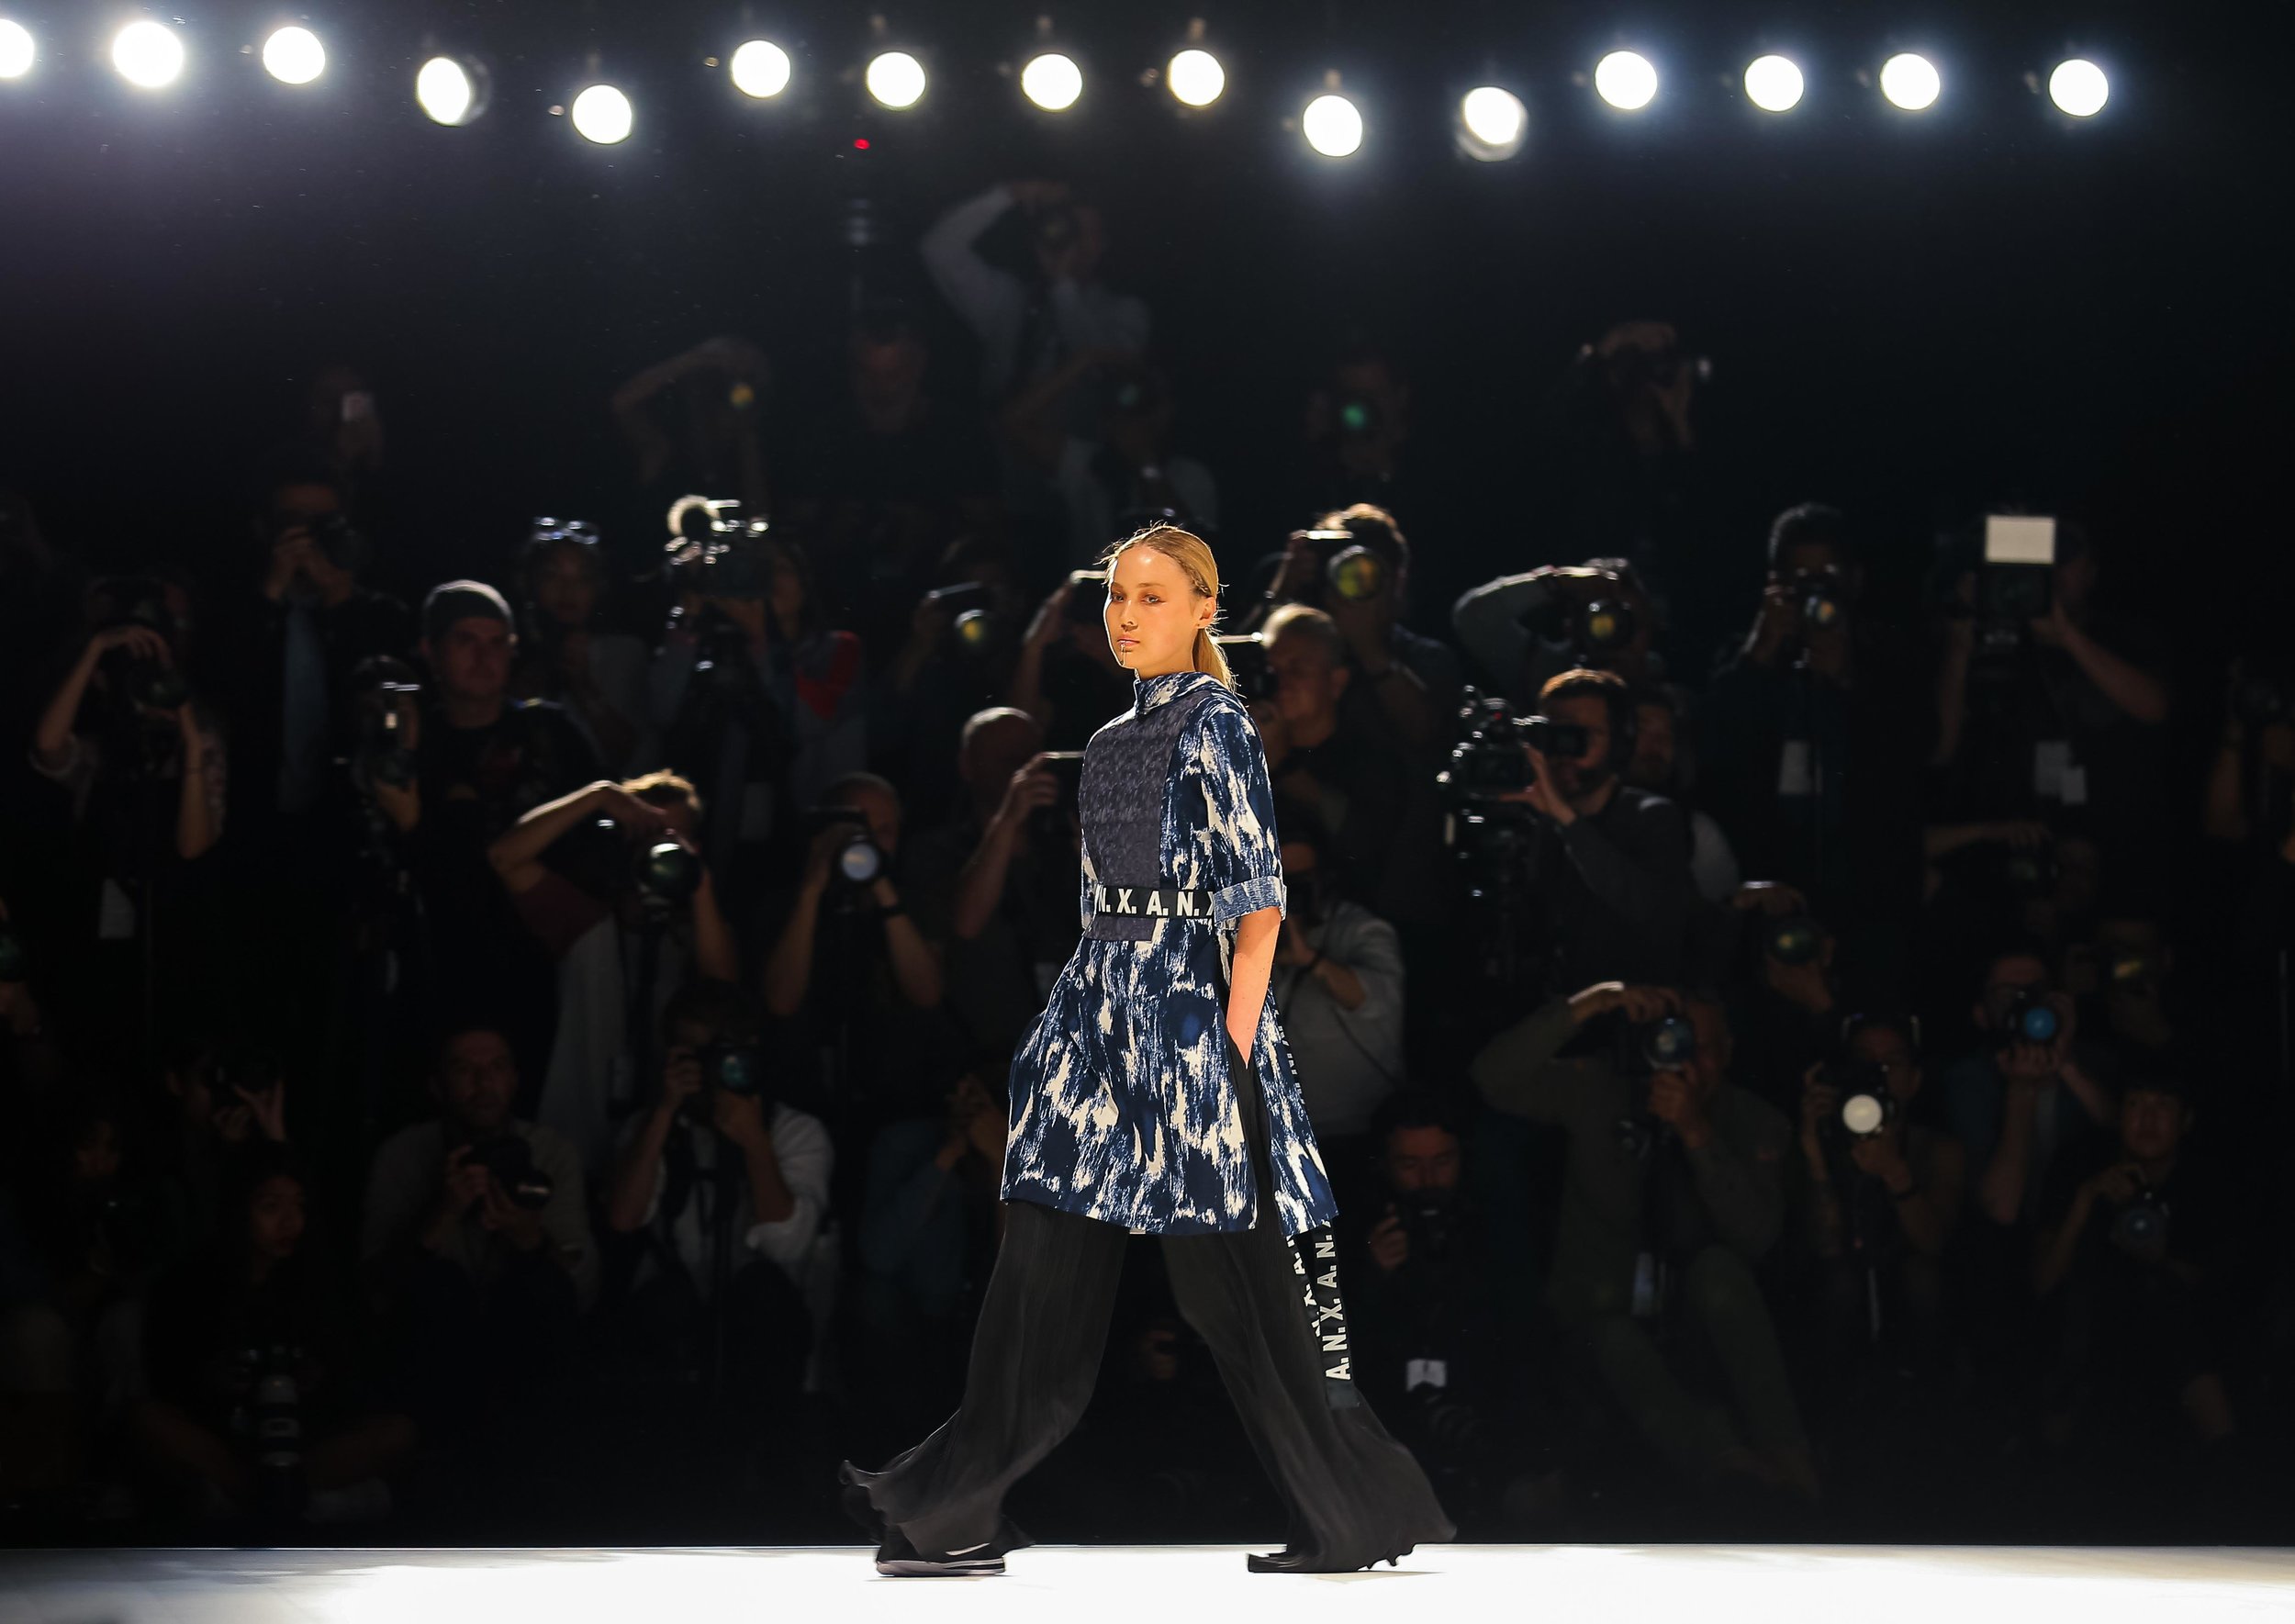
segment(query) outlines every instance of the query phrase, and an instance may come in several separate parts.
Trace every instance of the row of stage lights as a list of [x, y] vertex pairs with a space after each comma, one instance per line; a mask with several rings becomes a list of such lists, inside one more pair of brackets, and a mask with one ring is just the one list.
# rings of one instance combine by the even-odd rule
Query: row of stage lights
[[[441, 55], [423, 62], [416, 75], [415, 98], [427, 116], [443, 126], [467, 126], [486, 110], [487, 74], [476, 59]], [[1458, 110], [1460, 145], [1475, 158], [1504, 159], [1520, 151], [1528, 128], [1528, 111], [1517, 94], [1485, 84], [1465, 94]], [[162, 89], [181, 77], [187, 57], [180, 35], [162, 22], [147, 19], [129, 23], [113, 38], [110, 61], [125, 80], [141, 89]], [[1335, 73], [1327, 91], [1306, 104], [1296, 123], [1309, 147], [1328, 158], [1349, 157], [1364, 143], [1360, 109], [1338, 91]], [[1600, 58], [1589, 80], [1596, 95], [1621, 113], [1640, 112], [1658, 98], [1660, 75], [1649, 58], [1619, 49]], [[627, 95], [612, 84], [592, 83], [578, 92], [567, 109], [575, 129], [590, 142], [611, 144], [627, 139], [634, 128], [635, 111]], [[1191, 107], [1207, 107], [1224, 94], [1226, 75], [1218, 59], [1201, 46], [1201, 23], [1165, 67], [1161, 81], [1178, 101]], [[1073, 57], [1047, 48], [1028, 58], [1018, 73], [1027, 101], [1048, 112], [1066, 112], [1082, 98], [1085, 76]], [[324, 73], [328, 56], [319, 38], [306, 27], [289, 26], [274, 29], [261, 45], [261, 61], [273, 78], [293, 86], [313, 84]], [[872, 99], [888, 109], [909, 109], [923, 101], [928, 83], [924, 65], [912, 53], [887, 48], [871, 56], [861, 77]], [[780, 45], [760, 39], [741, 43], [725, 64], [733, 83], [744, 95], [761, 100], [778, 96], [792, 83], [793, 61]], [[1877, 71], [1877, 88], [1888, 104], [1909, 114], [1935, 106], [1944, 86], [1938, 67], [1920, 55], [1901, 52], [1887, 59]], [[1803, 99], [1807, 84], [1801, 68], [1786, 56], [1760, 56], [1743, 70], [1743, 92], [1753, 106], [1772, 115], [1791, 112]], [[2104, 107], [2110, 89], [2102, 68], [2077, 57], [2057, 63], [2045, 84], [2054, 106], [2072, 118], [2089, 118]], [[19, 22], [0, 17], [0, 81], [23, 78], [38, 56], [35, 37]]]

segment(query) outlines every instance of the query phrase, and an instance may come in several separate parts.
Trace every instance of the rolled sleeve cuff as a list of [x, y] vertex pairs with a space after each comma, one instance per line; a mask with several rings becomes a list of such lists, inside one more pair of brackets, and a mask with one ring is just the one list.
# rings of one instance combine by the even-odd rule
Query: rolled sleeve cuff
[[1280, 875], [1259, 877], [1215, 890], [1211, 901], [1214, 922], [1223, 924], [1232, 924], [1242, 916], [1270, 906], [1279, 909], [1279, 916], [1287, 916], [1287, 897], [1283, 879]]

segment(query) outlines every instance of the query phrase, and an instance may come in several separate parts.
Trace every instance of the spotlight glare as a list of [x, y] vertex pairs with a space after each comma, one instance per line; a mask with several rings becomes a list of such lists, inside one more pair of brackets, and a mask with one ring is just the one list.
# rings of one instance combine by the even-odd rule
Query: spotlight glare
[[1797, 65], [1786, 57], [1772, 54], [1757, 58], [1745, 69], [1744, 84], [1747, 96], [1758, 108], [1774, 113], [1788, 111], [1798, 104], [1805, 92], [1805, 79]]
[[876, 100], [888, 107], [905, 108], [914, 106], [925, 93], [926, 76], [923, 65], [911, 54], [901, 51], [889, 51], [877, 56], [868, 64], [865, 75], [868, 90]]
[[762, 99], [779, 95], [790, 82], [793, 69], [789, 55], [779, 45], [762, 39], [751, 39], [739, 46], [731, 57], [730, 74], [734, 85], [746, 95]]
[[2050, 76], [2048, 87], [2051, 99], [2061, 111], [2077, 118], [2088, 118], [2101, 109], [2108, 97], [2108, 79], [2102, 69], [2093, 62], [2074, 58], [2058, 64]]
[[469, 67], [453, 58], [439, 57], [427, 61], [417, 73], [416, 97], [423, 111], [437, 123], [452, 127], [465, 125], [474, 120], [481, 111], [481, 83]]
[[1191, 48], [1179, 51], [1170, 62], [1167, 72], [1167, 83], [1173, 95], [1184, 105], [1198, 107], [1208, 106], [1222, 95], [1225, 84], [1225, 72], [1218, 60], [1206, 50]]
[[1363, 137], [1363, 125], [1360, 112], [1351, 101], [1334, 93], [1316, 96], [1304, 110], [1301, 128], [1310, 146], [1319, 154], [1334, 158], [1349, 156], [1360, 149]]
[[1497, 86], [1480, 86], [1469, 92], [1461, 100], [1460, 111], [1460, 143], [1463, 151], [1478, 160], [1494, 161], [1512, 157], [1522, 146], [1527, 126], [1527, 110], [1517, 95]]
[[577, 132], [595, 144], [617, 144], [630, 136], [633, 124], [633, 110], [627, 95], [611, 84], [594, 84], [583, 90], [574, 100], [568, 112]]
[[185, 61], [185, 49], [178, 36], [161, 23], [147, 19], [128, 24], [115, 38], [112, 54], [116, 70], [131, 84], [146, 89], [161, 88], [172, 83], [180, 75]]
[[1879, 82], [1885, 97], [1897, 107], [1909, 111], [1920, 111], [1934, 104], [1941, 93], [1941, 78], [1936, 68], [1922, 56], [1907, 53], [1891, 57], [1881, 68]]
[[326, 58], [320, 40], [309, 30], [296, 25], [275, 29], [264, 41], [262, 57], [264, 67], [274, 78], [288, 84], [302, 85], [317, 80], [324, 71]]
[[16, 79], [27, 73], [34, 62], [36, 51], [34, 37], [22, 25], [11, 19], [0, 18], [0, 79]]
[[1024, 95], [1037, 106], [1049, 111], [1062, 111], [1073, 106], [1080, 95], [1083, 78], [1074, 60], [1058, 52], [1047, 52], [1032, 58], [1024, 67], [1020, 80]]
[[1595, 86], [1600, 97], [1614, 107], [1629, 111], [1643, 108], [1653, 99], [1658, 88], [1658, 76], [1655, 68], [1647, 59], [1633, 51], [1618, 50], [1602, 57], [1595, 71]]

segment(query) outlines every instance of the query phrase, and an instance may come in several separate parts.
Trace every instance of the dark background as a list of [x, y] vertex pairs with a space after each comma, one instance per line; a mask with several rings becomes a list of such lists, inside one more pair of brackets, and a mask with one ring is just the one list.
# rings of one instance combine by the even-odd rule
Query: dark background
[[[535, 511], [620, 512], [630, 467], [605, 406], [617, 380], [717, 330], [748, 333], [776, 359], [775, 413], [791, 421], [837, 359], [855, 257], [843, 240], [850, 199], [869, 197], [890, 246], [868, 253], [872, 283], [915, 282], [912, 241], [939, 209], [1000, 177], [1045, 174], [1097, 186], [1115, 233], [1109, 280], [1146, 295], [1183, 395], [1181, 435], [1223, 481], [1230, 536], [1260, 547], [1299, 521], [1272, 485], [1311, 370], [1344, 325], [1386, 334], [1416, 382], [1421, 444], [1450, 487], [1437, 546], [1487, 557], [1489, 574], [1546, 559], [1514, 487], [1536, 398], [1580, 343], [1626, 317], [1669, 318], [1715, 368], [1699, 424], [1731, 472], [1716, 545], [1752, 554], [1767, 513], [1810, 495], [1844, 502], [1888, 545], [1918, 552], [1937, 525], [2008, 501], [2077, 513], [2183, 607], [2227, 611], [2181, 562], [2234, 556], [2278, 575], [2279, 521], [2267, 494], [2285, 437], [2287, 188], [2269, 40], [2230, 9], [2133, 6], [1743, 6], [1262, 5], [1208, 15], [1230, 82], [1221, 104], [1192, 115], [1138, 75], [1174, 49], [1189, 8], [1091, 4], [1054, 17], [1089, 78], [1072, 114], [1037, 115], [998, 68], [1021, 60], [1036, 7], [946, 0], [890, 17], [935, 77], [912, 115], [865, 111], [866, 11], [854, 6], [691, 4], [364, 4], [308, 14], [331, 59], [319, 84], [280, 86], [244, 54], [283, 15], [253, 4], [185, 7], [189, 68], [171, 91], [134, 92], [108, 69], [109, 17], [52, 0], [12, 9], [42, 40], [33, 77], [0, 87], [0, 480], [24, 488], [60, 541], [195, 554], [238, 528], [254, 451], [292, 430], [310, 372], [334, 358], [365, 368], [379, 393], [399, 496], [394, 586], [493, 566]], [[495, 72], [491, 110], [465, 129], [432, 127], [411, 100], [412, 71], [430, 48], [481, 54]], [[1485, 166], [1450, 150], [1456, 95], [1487, 76], [1529, 104], [1527, 153]], [[1366, 112], [1367, 147], [1344, 163], [1315, 159], [1286, 127], [1329, 65]], [[638, 108], [630, 142], [592, 148], [545, 109], [570, 100], [591, 50]], [[778, 103], [751, 104], [703, 61], [754, 31], [786, 43], [798, 78]], [[1903, 46], [1940, 62], [1945, 95], [1925, 117], [1902, 116], [1853, 77]], [[1659, 101], [1621, 118], [1571, 79], [1619, 42], [1659, 63]], [[2026, 85], [2071, 48], [2107, 66], [2112, 100], [2097, 120], [2070, 121]], [[1810, 78], [1803, 106], [1783, 118], [1752, 110], [1736, 75], [1763, 49], [1795, 53]], [[936, 389], [969, 400], [969, 341], [937, 308]]]

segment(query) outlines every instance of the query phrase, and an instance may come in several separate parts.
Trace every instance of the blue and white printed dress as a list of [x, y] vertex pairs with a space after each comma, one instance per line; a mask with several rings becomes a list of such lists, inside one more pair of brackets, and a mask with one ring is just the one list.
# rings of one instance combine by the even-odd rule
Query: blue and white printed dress
[[[1104, 724], [1087, 744], [1080, 778], [1083, 938], [1053, 986], [1046, 1010], [1015, 1055], [1010, 1077], [1011, 1119], [1001, 1193], [1153, 1234], [1183, 1235], [1254, 1228], [1259, 1192], [1229, 1065], [1226, 1014], [1237, 919], [1264, 907], [1286, 905], [1271, 792], [1262, 744], [1244, 703], [1213, 675], [1187, 670], [1135, 680], [1133, 709]], [[1287, 1236], [1329, 1222], [1337, 1211], [1269, 988], [1249, 1057], [1267, 1112], [1277, 1215]], [[1211, 920], [1127, 916], [1094, 909], [1095, 885], [1193, 890], [1211, 893]]]

